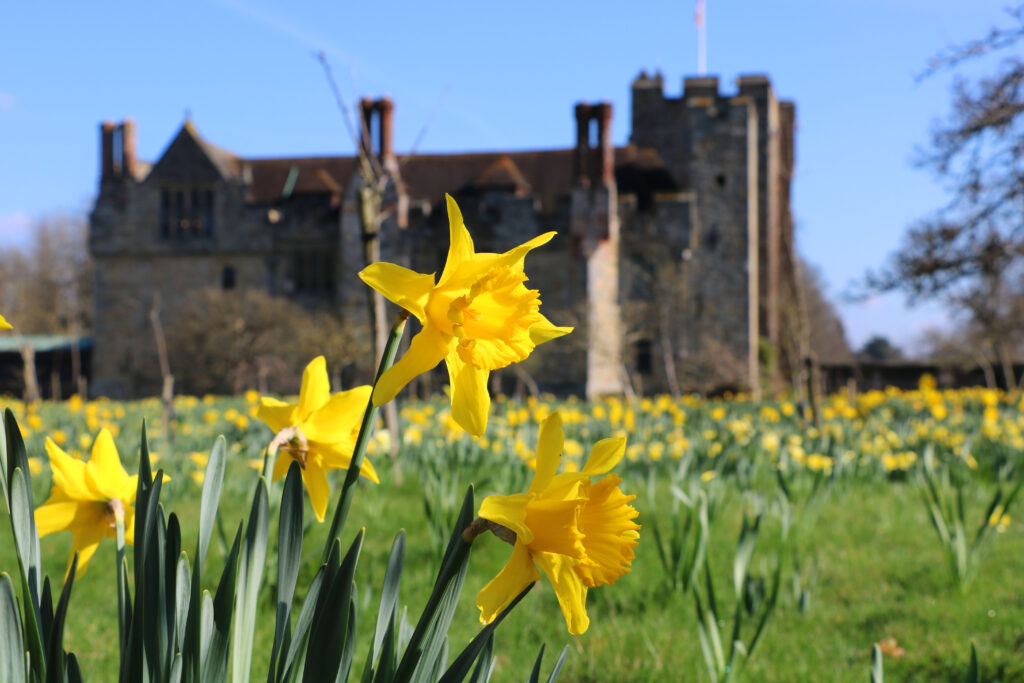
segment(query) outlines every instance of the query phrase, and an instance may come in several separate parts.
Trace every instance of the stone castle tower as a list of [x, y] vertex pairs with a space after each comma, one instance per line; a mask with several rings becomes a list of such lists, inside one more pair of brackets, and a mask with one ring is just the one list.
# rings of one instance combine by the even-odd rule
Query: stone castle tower
[[[778, 100], [766, 76], [741, 76], [736, 95], [721, 94], [717, 78], [687, 78], [680, 98], [666, 97], [661, 76], [640, 75], [632, 84], [632, 134], [627, 145], [615, 148], [611, 139], [612, 106], [606, 102], [578, 104], [575, 109], [575, 146], [554, 150], [396, 156], [392, 140], [394, 104], [388, 98], [361, 101], [360, 112], [375, 135], [364, 144], [390, 178], [385, 199], [390, 211], [380, 233], [381, 258], [427, 272], [440, 272], [447, 248], [446, 191], [457, 199], [479, 251], [504, 251], [546, 230], [559, 230], [557, 239], [528, 257], [530, 284], [540, 290], [549, 319], [578, 327], [572, 336], [542, 347], [517, 373], [527, 373], [542, 389], [598, 396], [632, 388], [645, 392], [732, 388], [757, 390], [764, 378], [763, 349], [773, 347], [786, 354], [794, 323], [783, 303], [793, 301], [794, 248], [789, 200], [793, 161], [794, 105]], [[157, 393], [160, 381], [147, 311], [159, 292], [168, 318], [196, 287], [258, 288], [312, 307], [327, 307], [359, 325], [367, 318], [367, 296], [355, 273], [364, 265], [363, 234], [357, 202], [362, 175], [355, 157], [244, 158], [211, 144], [187, 121], [154, 164], [137, 160], [134, 123], [102, 125], [100, 191], [90, 221], [90, 248], [96, 264], [96, 323], [93, 385], [98, 393], [123, 396]]]

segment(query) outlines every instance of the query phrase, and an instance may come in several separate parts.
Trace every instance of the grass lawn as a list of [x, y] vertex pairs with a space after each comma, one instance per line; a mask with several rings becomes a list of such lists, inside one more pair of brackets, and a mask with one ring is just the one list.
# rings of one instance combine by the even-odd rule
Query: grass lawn
[[[748, 681], [867, 681], [873, 643], [892, 637], [905, 654], [885, 657], [887, 679], [907, 681], [958, 681], [968, 660], [971, 641], [977, 646], [984, 680], [1024, 681], [1024, 524], [1013, 522], [993, 540], [973, 580], [963, 589], [955, 587], [916, 486], [898, 481], [850, 478], [832, 487], [792, 534], [783, 556], [782, 588], [778, 606], [742, 675]], [[643, 529], [632, 571], [612, 586], [591, 590], [588, 605], [592, 626], [582, 637], [569, 636], [550, 585], [541, 581], [496, 632], [497, 681], [525, 681], [541, 644], [547, 644], [545, 673], [565, 644], [570, 650], [561, 681], [664, 681], [708, 679], [698, 636], [693, 596], [668, 587], [648, 528]], [[382, 486], [360, 484], [343, 539], [347, 545], [361, 526], [368, 530], [356, 577], [359, 593], [359, 641], [352, 678], [357, 681], [376, 620], [377, 596], [394, 534], [400, 529], [408, 531], [408, 546], [401, 601], [414, 623], [430, 589], [438, 558], [424, 511], [416, 463], [405, 462], [405, 483], [395, 488], [386, 462], [378, 457]], [[89, 681], [115, 681], [117, 624], [114, 608], [114, 543], [106, 541], [74, 588], [65, 646], [77, 654]], [[738, 479], [724, 474], [713, 481], [719, 500], [711, 526], [709, 555], [720, 601], [732, 596], [732, 559], [743, 513], [753, 501]], [[450, 634], [456, 652], [479, 630], [474, 594], [503, 566], [511, 548], [488, 534], [477, 539], [466, 585]], [[233, 454], [219, 512], [227, 541], [247, 514], [255, 474], [243, 464], [258, 451]], [[178, 472], [163, 497], [165, 509], [181, 516], [185, 547], [191, 557], [197, 527], [199, 487]], [[270, 560], [266, 569], [253, 668], [253, 679], [264, 680], [272, 637], [275, 567]], [[664, 521], [670, 516], [664, 482], [658, 489], [662, 509], [651, 509], [646, 498], [645, 466], [631, 466], [624, 471], [626, 492], [637, 493], [641, 525], [656, 515]], [[762, 575], [779, 548], [778, 519], [768, 514], [751, 565]], [[47, 570], [51, 577], [62, 577], [70, 545], [70, 534], [58, 534], [41, 540]], [[299, 593], [312, 577], [327, 528], [314, 522], [307, 528]], [[805, 569], [812, 566], [807, 609], [799, 609], [792, 584], [794, 546]], [[488, 469], [462, 466], [456, 474], [462, 486], [478, 480], [477, 504], [499, 478]], [[0, 569], [17, 573], [7, 519], [0, 524]], [[215, 534], [204, 584], [212, 590], [227, 548]], [[967, 491], [967, 506], [978, 519], [990, 495], [987, 485], [979, 481]], [[35, 477], [36, 505], [46, 499], [48, 475]], [[276, 539], [278, 483], [272, 493], [272, 539]]]

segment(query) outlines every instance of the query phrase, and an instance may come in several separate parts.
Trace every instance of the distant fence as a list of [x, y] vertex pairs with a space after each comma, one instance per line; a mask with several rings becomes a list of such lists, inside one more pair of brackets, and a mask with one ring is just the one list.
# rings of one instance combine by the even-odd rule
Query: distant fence
[[[935, 377], [940, 388], [956, 388], [986, 385], [986, 379], [983, 370], [979, 366], [968, 367], [909, 362], [885, 362], [881, 363], [857, 363], [823, 364], [819, 366], [821, 382], [824, 390], [829, 393], [844, 390], [852, 384], [857, 391], [881, 390], [889, 386], [905, 389], [916, 388], [920, 377], [927, 373]], [[994, 372], [998, 386], [1005, 389], [1005, 380], [1000, 366], [995, 365]], [[1013, 366], [1015, 376], [1019, 382], [1024, 372], [1024, 364], [1015, 364]]]

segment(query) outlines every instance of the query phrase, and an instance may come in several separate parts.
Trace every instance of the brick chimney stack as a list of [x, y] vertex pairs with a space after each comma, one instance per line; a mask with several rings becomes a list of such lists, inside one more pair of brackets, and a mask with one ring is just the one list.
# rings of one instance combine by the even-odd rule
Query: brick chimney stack
[[137, 167], [137, 151], [136, 130], [134, 121], [130, 118], [126, 118], [121, 125], [122, 173], [128, 178], [135, 178]]
[[114, 177], [114, 136], [116, 125], [112, 122], [106, 121], [101, 124], [101, 180], [106, 180]]
[[379, 151], [382, 162], [386, 166], [393, 162], [395, 157], [393, 142], [393, 119], [394, 105], [393, 100], [386, 96], [378, 100], [379, 124]]
[[574, 158], [574, 169], [575, 181], [582, 185], [589, 185], [589, 179], [587, 173], [587, 161], [589, 145], [589, 135], [590, 105], [580, 102], [575, 107], [575, 113], [577, 128], [577, 135], [576, 152]]
[[[614, 149], [611, 139], [611, 124], [613, 109], [610, 102], [599, 102], [594, 104], [578, 103], [575, 108], [575, 113], [577, 128], [577, 144], [574, 165], [576, 182], [584, 186], [589, 186], [593, 184], [610, 185], [614, 179]], [[597, 148], [590, 148], [590, 132], [592, 121], [597, 123]]]
[[[394, 103], [390, 97], [385, 96], [377, 100], [365, 97], [360, 100], [359, 106], [361, 121], [361, 144], [368, 155], [375, 155], [387, 169], [395, 165], [395, 157], [393, 141], [393, 119]], [[373, 140], [375, 114], [377, 123], [377, 141]]]
[[593, 116], [598, 121], [599, 171], [599, 177], [602, 184], [607, 186], [614, 181], [614, 149], [611, 138], [611, 127], [613, 108], [611, 102], [602, 102], [592, 106]]

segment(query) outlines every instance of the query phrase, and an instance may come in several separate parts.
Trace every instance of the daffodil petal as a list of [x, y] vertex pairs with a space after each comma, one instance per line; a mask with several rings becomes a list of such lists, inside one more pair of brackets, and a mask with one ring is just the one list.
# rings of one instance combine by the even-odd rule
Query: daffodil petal
[[326, 366], [326, 362], [324, 356], [319, 356], [310, 362], [304, 370], [297, 413], [293, 417], [300, 421], [304, 421], [316, 411], [329, 401], [330, 393], [330, 386]]
[[545, 318], [542, 322], [536, 323], [530, 327], [529, 332], [531, 340], [534, 345], [538, 345], [567, 334], [571, 333], [574, 329], [573, 327], [562, 327], [556, 326], [551, 323]]
[[480, 621], [485, 624], [489, 623], [521, 592], [530, 584], [539, 579], [540, 575], [532, 560], [528, 549], [524, 543], [516, 542], [509, 560], [501, 571], [481, 589], [477, 596], [476, 603], [481, 612]]
[[570, 634], [579, 635], [585, 632], [589, 626], [589, 618], [586, 611], [587, 588], [574, 570], [576, 562], [573, 558], [555, 553], [543, 553], [533, 553], [533, 560], [547, 576], [554, 589]]
[[99, 432], [94, 442], [90, 458], [85, 467], [85, 480], [87, 484], [96, 494], [95, 499], [109, 499], [119, 498], [123, 495], [128, 476], [121, 463], [111, 433], [105, 428]]
[[68, 499], [89, 500], [93, 498], [85, 479], [85, 463], [71, 458], [48, 437], [45, 443], [45, 447], [49, 458], [52, 474], [54, 491], [61, 491]]
[[548, 416], [542, 423], [539, 430], [536, 465], [536, 472], [529, 489], [530, 493], [545, 489], [558, 470], [564, 445], [564, 438], [562, 422], [559, 412], [555, 411]]
[[328, 502], [330, 490], [325, 469], [318, 463], [308, 460], [306, 466], [302, 471], [302, 477], [309, 495], [311, 504], [318, 521], [323, 522]]
[[517, 540], [527, 545], [533, 541], [533, 533], [526, 524], [526, 505], [533, 496], [526, 494], [500, 495], [492, 495], [487, 497], [482, 501], [478, 513], [479, 517], [501, 525], [511, 530], [517, 534]]
[[13, 329], [12, 325], [0, 314], [0, 330], [6, 330]]
[[582, 470], [583, 475], [594, 476], [607, 473], [620, 462], [625, 453], [627, 439], [619, 437], [605, 439], [598, 442], [592, 447], [590, 454]]
[[278, 451], [275, 462], [272, 475], [272, 481], [277, 481], [286, 475], [291, 463], [295, 460], [288, 452]]
[[292, 425], [293, 415], [297, 405], [288, 403], [269, 397], [261, 397], [257, 417], [261, 420], [276, 434], [287, 427]]
[[48, 502], [35, 510], [35, 521], [40, 538], [52, 533], [70, 529], [80, 507], [79, 503], [71, 501], [66, 502]]
[[380, 481], [375, 469], [369, 459], [364, 456], [364, 458], [360, 468], [360, 474], [379, 486]]
[[464, 223], [461, 212], [456, 202], [451, 196], [446, 194], [446, 201], [450, 230], [450, 243], [447, 260], [438, 285], [439, 287], [444, 285], [455, 276], [463, 263], [472, 259], [475, 253], [473, 241]]
[[530, 251], [549, 242], [557, 234], [554, 230], [546, 233], [539, 235], [524, 243], [498, 256], [492, 266], [493, 267], [507, 266], [517, 270], [522, 270], [525, 257]]
[[134, 545], [134, 507], [130, 506], [125, 509], [126, 516], [125, 535], [126, 545]]
[[[322, 458], [321, 463], [325, 470], [346, 470], [350, 467], [355, 444], [355, 436], [354, 438], [335, 444], [323, 444], [315, 443], [311, 444], [311, 451], [317, 454]], [[359, 473], [376, 484], [380, 483], [375, 468], [365, 455]]]
[[381, 375], [373, 391], [373, 401], [376, 406], [384, 405], [391, 400], [415, 377], [436, 367], [447, 354], [450, 343], [441, 332], [432, 326], [428, 325], [412, 338], [408, 351], [395, 364]]
[[332, 395], [327, 402], [300, 425], [300, 429], [308, 440], [329, 443], [351, 438], [353, 431], [358, 429], [370, 399], [372, 388], [368, 384]]
[[358, 276], [369, 286], [397, 305], [409, 311], [422, 322], [426, 319], [425, 307], [429, 296], [435, 285], [435, 274], [422, 274], [395, 264], [384, 262], [378, 262], [365, 267]]
[[478, 368], [461, 360], [456, 352], [446, 357], [452, 393], [452, 417], [461, 427], [474, 436], [482, 436], [486, 429], [490, 405], [490, 398], [487, 385], [489, 371]]
[[77, 551], [79, 555], [76, 576], [81, 577], [85, 572], [103, 537], [103, 533], [90, 532], [90, 533], [75, 537], [74, 546], [67, 566], [66, 575], [70, 572], [71, 564], [74, 557], [74, 552]]

